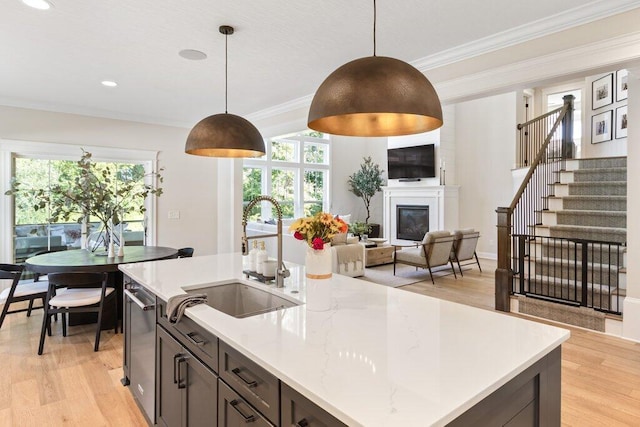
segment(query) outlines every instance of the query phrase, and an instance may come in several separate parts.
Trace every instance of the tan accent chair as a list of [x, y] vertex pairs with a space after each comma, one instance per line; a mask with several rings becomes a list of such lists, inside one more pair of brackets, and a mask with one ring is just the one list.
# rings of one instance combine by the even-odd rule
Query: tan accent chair
[[[433, 284], [435, 284], [432, 272], [432, 268], [445, 265], [450, 264], [454, 275], [457, 279], [451, 254], [455, 237], [447, 231], [434, 231], [426, 233], [421, 243], [414, 247], [408, 247], [400, 245], [395, 245], [394, 256], [394, 274], [395, 276], [397, 263], [405, 264], [428, 269]], [[397, 248], [403, 248], [400, 252]]]
[[[461, 267], [463, 265], [470, 265], [476, 263], [478, 266], [481, 273], [482, 271], [476, 252], [477, 243], [480, 236], [479, 232], [471, 228], [468, 229], [456, 230], [452, 233], [455, 237], [453, 248], [451, 255], [452, 260], [457, 262], [461, 276], [464, 276]], [[471, 261], [464, 264], [460, 262]]]

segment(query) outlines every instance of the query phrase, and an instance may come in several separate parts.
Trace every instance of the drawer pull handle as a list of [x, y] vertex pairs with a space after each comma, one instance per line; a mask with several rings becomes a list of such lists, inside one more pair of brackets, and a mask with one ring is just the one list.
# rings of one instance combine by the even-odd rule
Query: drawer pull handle
[[202, 339], [196, 338], [197, 334], [197, 332], [189, 332], [191, 333], [187, 333], [186, 336], [194, 345], [201, 347], [206, 343], [206, 341]]
[[179, 359], [181, 356], [181, 354], [175, 354], [173, 358], [173, 380], [174, 384], [178, 384], [177, 371], [178, 371], [177, 366], [178, 357]]
[[297, 427], [308, 427], [309, 425], [309, 424], [305, 418], [301, 419], [303, 420], [298, 421], [295, 425]]
[[240, 374], [240, 370], [239, 368], [235, 368], [230, 371], [243, 381], [248, 388], [252, 388], [257, 386], [257, 382], [255, 381], [249, 381], [241, 376]]
[[230, 404], [243, 418], [245, 422], [246, 423], [250, 423], [255, 421], [256, 419], [254, 415], [252, 414], [247, 416], [247, 415], [242, 412], [238, 406], [240, 402], [239, 400], [235, 399], [230, 402]]
[[179, 357], [177, 360], [177, 379], [178, 389], [184, 389], [186, 388], [186, 384], [187, 383], [183, 382], [181, 370], [181, 364], [187, 360], [183, 355], [178, 355]]

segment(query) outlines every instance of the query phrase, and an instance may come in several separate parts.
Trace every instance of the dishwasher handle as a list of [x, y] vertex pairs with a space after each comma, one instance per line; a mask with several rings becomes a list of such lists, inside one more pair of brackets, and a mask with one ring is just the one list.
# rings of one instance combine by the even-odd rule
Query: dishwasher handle
[[144, 311], [146, 311], [151, 310], [155, 308], [155, 303], [147, 304], [146, 304], [139, 299], [135, 294], [128, 289], [124, 289], [124, 293], [126, 297], [132, 301], [139, 307]]

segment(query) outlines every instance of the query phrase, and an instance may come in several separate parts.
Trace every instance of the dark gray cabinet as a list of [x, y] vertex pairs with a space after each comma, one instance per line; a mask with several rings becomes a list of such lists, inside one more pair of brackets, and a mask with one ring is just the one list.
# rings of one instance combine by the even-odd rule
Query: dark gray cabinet
[[168, 427], [189, 426], [187, 427], [216, 426], [217, 420], [217, 376], [201, 362], [185, 347], [166, 331], [163, 327], [158, 327], [157, 334], [157, 420], [159, 425]]
[[281, 383], [281, 426], [314, 427], [346, 427], [346, 425], [284, 383]]
[[275, 425], [279, 425], [280, 391], [280, 383], [279, 379], [251, 360], [221, 340], [219, 346], [219, 370], [220, 378], [269, 420]]
[[239, 427], [249, 425], [256, 427], [273, 427], [275, 426], [259, 413], [259, 412], [237, 393], [221, 380], [219, 382], [219, 395], [218, 399], [219, 403], [218, 424], [219, 427]]

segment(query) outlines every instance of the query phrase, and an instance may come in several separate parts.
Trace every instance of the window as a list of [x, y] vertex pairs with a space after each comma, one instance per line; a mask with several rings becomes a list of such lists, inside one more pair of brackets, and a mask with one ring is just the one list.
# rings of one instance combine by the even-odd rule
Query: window
[[[294, 134], [280, 136], [268, 140], [266, 146], [267, 152], [263, 159], [245, 159], [243, 171], [243, 199], [245, 207], [256, 195], [265, 194], [274, 197], [281, 206], [284, 218], [293, 218], [305, 216], [330, 209], [328, 196], [330, 163], [329, 140], [324, 134], [313, 131], [307, 131]], [[249, 219], [254, 221], [260, 219], [265, 220], [274, 219], [278, 216], [270, 203], [264, 203], [253, 208], [249, 214]]]
[[[18, 193], [11, 199], [3, 194], [9, 188], [3, 187], [1, 197], [5, 197], [8, 202], [4, 213], [8, 214], [1, 224], [3, 235], [14, 237], [0, 242], [0, 250], [3, 258], [19, 263], [38, 252], [45, 250], [55, 250], [78, 249], [81, 245], [81, 223], [78, 221], [82, 213], [73, 214], [68, 218], [61, 218], [54, 222], [50, 221], [52, 214], [50, 206], [42, 205], [36, 206], [36, 200], [25, 193]], [[46, 191], [61, 180], [72, 181], [79, 175], [76, 165], [82, 154], [81, 147], [58, 144], [30, 143], [5, 144], [3, 140], [0, 179], [5, 180], [5, 186], [13, 176], [25, 188], [37, 188]], [[125, 150], [85, 147], [86, 151], [93, 153], [92, 162], [101, 170], [110, 169], [112, 178], [110, 184], [115, 187], [144, 185], [139, 181], [154, 168], [156, 153], [133, 150]], [[155, 204], [155, 197], [148, 197], [144, 206], [142, 201], [131, 201], [132, 211], [124, 216], [124, 232], [140, 238], [130, 242], [134, 244], [154, 243], [152, 221]], [[99, 231], [100, 223], [96, 218], [89, 218], [89, 231]], [[147, 211], [143, 214], [139, 211], [142, 206]]]

